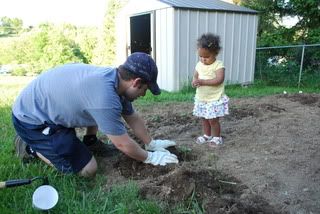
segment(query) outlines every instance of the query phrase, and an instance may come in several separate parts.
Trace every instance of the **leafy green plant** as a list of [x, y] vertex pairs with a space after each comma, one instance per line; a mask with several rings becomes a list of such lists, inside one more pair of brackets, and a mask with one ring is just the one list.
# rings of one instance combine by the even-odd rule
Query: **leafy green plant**
[[177, 149], [180, 153], [180, 154], [184, 160], [187, 160], [190, 155], [192, 155], [192, 149], [186, 146], [180, 145], [182, 146], [178, 146]]

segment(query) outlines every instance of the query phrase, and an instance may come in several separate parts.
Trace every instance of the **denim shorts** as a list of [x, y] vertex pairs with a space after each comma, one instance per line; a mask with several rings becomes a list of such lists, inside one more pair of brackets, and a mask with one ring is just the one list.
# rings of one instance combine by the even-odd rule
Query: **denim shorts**
[[31, 149], [39, 153], [49, 160], [58, 170], [64, 173], [78, 173], [88, 164], [92, 157], [92, 155], [84, 143], [83, 144], [77, 136], [74, 128], [68, 128], [58, 125], [51, 124], [35, 125], [30, 124], [23, 122], [19, 120], [12, 114], [12, 119], [14, 127], [17, 133], [22, 139], [25, 142], [31, 147]]

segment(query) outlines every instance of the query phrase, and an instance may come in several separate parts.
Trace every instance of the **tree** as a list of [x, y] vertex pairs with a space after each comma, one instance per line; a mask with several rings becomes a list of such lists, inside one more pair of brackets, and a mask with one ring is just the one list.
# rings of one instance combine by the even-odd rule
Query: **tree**
[[74, 38], [77, 33], [77, 28], [68, 25], [60, 26], [54, 26], [53, 24], [45, 23], [33, 29], [29, 32], [22, 33], [19, 37], [5, 38], [0, 44], [0, 64], [8, 64], [15, 65], [25, 70], [19, 69], [19, 74], [25, 74], [26, 72], [36, 74], [41, 72], [49, 68], [62, 64], [70, 62], [82, 62], [86, 63], [88, 61], [82, 50], [80, 48], [79, 44], [76, 43]]
[[94, 51], [97, 45], [98, 37], [98, 32], [96, 27], [85, 27], [87, 28], [82, 28], [78, 29], [76, 38], [75, 39], [76, 42], [79, 46], [85, 57], [87, 61], [87, 63], [93, 63]]
[[[320, 5], [319, 0], [234, 0], [241, 3], [240, 5], [259, 11], [258, 41], [258, 46], [268, 46], [279, 45], [280, 40], [282, 45], [298, 43], [311, 43], [317, 39], [320, 40], [319, 28], [320, 26]], [[296, 25], [290, 28], [285, 27], [281, 22], [282, 18], [287, 16], [298, 17], [299, 21]]]
[[320, 34], [319, 30], [320, 26], [320, 1], [318, 0], [290, 0], [286, 8], [286, 14], [284, 15], [297, 16], [299, 19], [298, 23], [294, 26], [294, 29], [298, 32], [297, 36], [297, 40], [298, 40], [302, 43], [307, 43], [313, 40], [315, 36], [318, 37], [318, 43], [320, 40]]
[[1, 17], [0, 20], [0, 35], [4, 35], [17, 34], [23, 29], [23, 24], [22, 20], [17, 18]]
[[104, 20], [103, 31], [100, 38], [97, 46], [94, 53], [94, 58], [93, 62], [96, 64], [111, 65], [114, 63], [116, 52], [115, 54], [116, 44], [115, 27], [115, 23], [116, 15], [120, 9], [124, 6], [127, 1], [128, 0], [109, 0], [108, 3], [108, 7]]

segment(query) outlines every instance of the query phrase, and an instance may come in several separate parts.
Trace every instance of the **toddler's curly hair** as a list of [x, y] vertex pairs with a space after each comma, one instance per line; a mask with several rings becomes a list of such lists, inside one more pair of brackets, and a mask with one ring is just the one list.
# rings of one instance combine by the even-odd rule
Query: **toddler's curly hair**
[[211, 33], [205, 33], [207, 34], [202, 34], [197, 41], [197, 47], [199, 48], [203, 48], [208, 50], [212, 53], [218, 54], [221, 48], [220, 43], [220, 37]]

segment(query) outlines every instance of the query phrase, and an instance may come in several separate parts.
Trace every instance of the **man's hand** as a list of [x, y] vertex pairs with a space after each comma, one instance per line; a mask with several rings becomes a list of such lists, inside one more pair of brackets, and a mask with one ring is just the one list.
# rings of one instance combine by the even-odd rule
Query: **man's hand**
[[177, 163], [179, 162], [176, 155], [173, 154], [168, 151], [155, 151], [153, 152], [148, 152], [148, 154], [147, 159], [143, 162], [145, 163], [149, 163], [153, 165], [157, 165], [164, 166], [167, 164], [172, 163]]
[[176, 144], [176, 142], [169, 140], [152, 140], [150, 143], [145, 145], [145, 149], [149, 151], [165, 151], [163, 152], [168, 151], [165, 149], [171, 146], [175, 146]]

